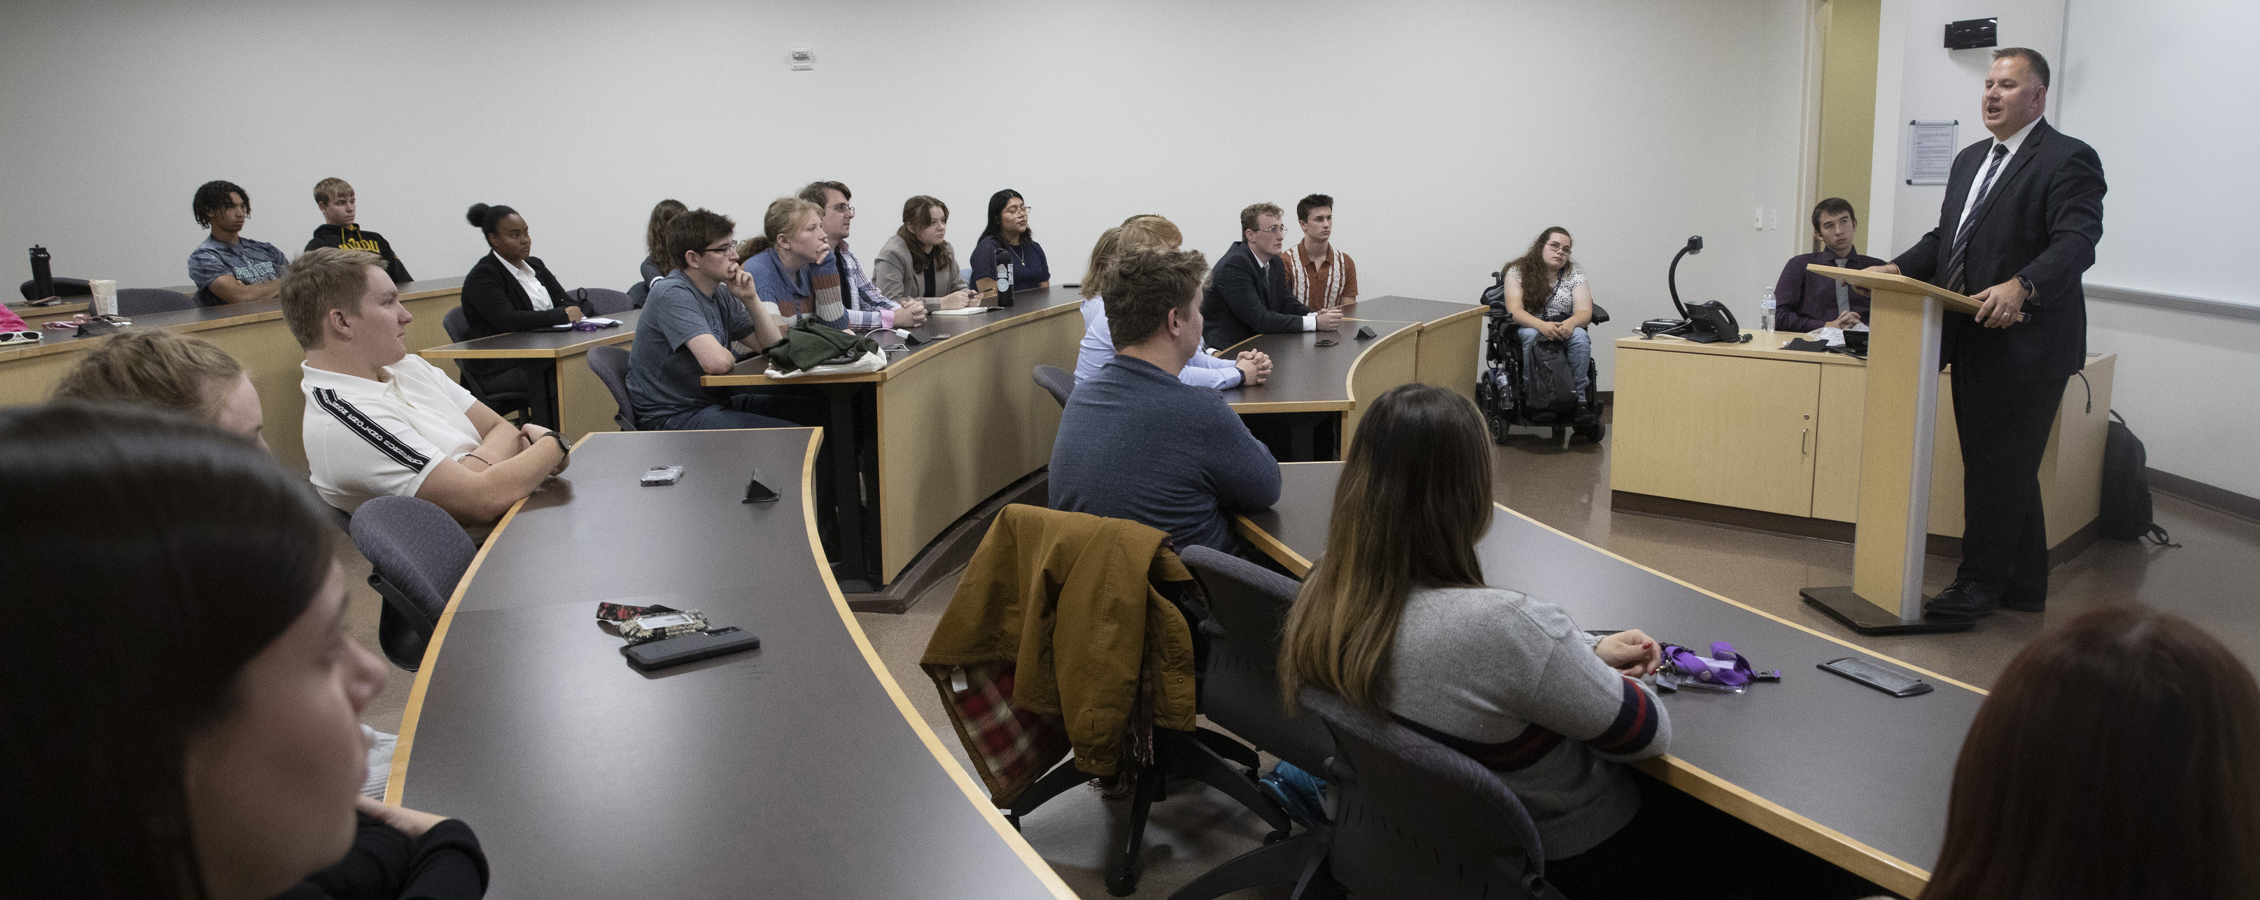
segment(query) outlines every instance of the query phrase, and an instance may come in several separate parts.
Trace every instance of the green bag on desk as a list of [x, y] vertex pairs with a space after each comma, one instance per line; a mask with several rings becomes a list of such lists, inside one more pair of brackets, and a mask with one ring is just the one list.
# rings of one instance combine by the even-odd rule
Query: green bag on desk
[[877, 342], [869, 338], [855, 335], [810, 319], [802, 319], [791, 326], [780, 340], [763, 350], [762, 354], [776, 371], [787, 373], [810, 369], [822, 365], [852, 362], [879, 349]]

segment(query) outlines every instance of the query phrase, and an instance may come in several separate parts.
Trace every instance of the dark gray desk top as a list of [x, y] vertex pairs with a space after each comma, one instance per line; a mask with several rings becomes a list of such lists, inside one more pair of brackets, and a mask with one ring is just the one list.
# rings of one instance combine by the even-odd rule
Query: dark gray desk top
[[630, 309], [603, 317], [618, 320], [620, 325], [597, 331], [549, 330], [504, 333], [416, 352], [428, 358], [552, 358], [586, 352], [589, 347], [632, 340], [641, 314], [641, 309]]
[[[1725, 639], [1759, 666], [1784, 672], [1780, 684], [1757, 684], [1741, 695], [1683, 691], [1666, 697], [1674, 735], [1669, 751], [1675, 765], [1691, 766], [1810, 821], [1803, 837], [1837, 843], [1849, 839], [1925, 872], [1934, 865], [1940, 851], [1949, 789], [1960, 747], [1984, 695], [1931, 674], [1921, 676], [1936, 687], [1930, 694], [1898, 699], [1814, 668], [1820, 662], [1855, 655], [1903, 669], [1910, 667], [1701, 591], [1501, 508], [1478, 549], [1487, 581], [1563, 606], [1584, 629], [1641, 628], [1653, 637], [1701, 649]], [[1243, 517], [1243, 526], [1273, 536], [1302, 559], [1315, 559], [1324, 548], [1339, 463], [1285, 464], [1282, 498], [1272, 510]], [[1887, 879], [1863, 870], [1866, 876], [1900, 890]]]
[[1361, 300], [1343, 307], [1345, 318], [1364, 320], [1427, 322], [1482, 309], [1477, 304], [1440, 301], [1391, 295]]
[[[463, 818], [477, 830], [492, 866], [492, 897], [1072, 897], [1015, 835], [1010, 841], [940, 760], [868, 663], [856, 629], [810, 548], [801, 476], [817, 432], [810, 429], [594, 434], [577, 449], [567, 476], [534, 496], [491, 537], [419, 681], [400, 751], [407, 754], [402, 805]], [[701, 609], [715, 625], [736, 625], [761, 637], [762, 648], [644, 675], [629, 668], [593, 615], [604, 600]], [[757, 466], [783, 497], [773, 504], [742, 504], [746, 479]], [[639, 487], [645, 468], [685, 465], [683, 480], [672, 487]]]
[[[1077, 290], [1056, 285], [1052, 287], [1016, 290], [1013, 307], [988, 309], [984, 312], [965, 315], [929, 315], [926, 322], [910, 331], [926, 340], [917, 346], [909, 346], [898, 336], [882, 331], [871, 334], [888, 352], [888, 368], [880, 371], [846, 376], [814, 376], [786, 379], [782, 383], [818, 383], [842, 381], [881, 381], [913, 358], [941, 347], [952, 345], [959, 338], [978, 339], [976, 334], [1027, 316], [1081, 303]], [[704, 376], [701, 384], [711, 387], [767, 383], [767, 362], [764, 358], [754, 357], [740, 362], [729, 374]]]
[[[1386, 337], [1417, 325], [1413, 322], [1378, 321], [1357, 323], [1375, 330], [1377, 338], [1361, 341], [1354, 339], [1357, 327], [1347, 325], [1340, 332], [1313, 332], [1257, 335], [1224, 351], [1227, 358], [1251, 349], [1263, 351], [1271, 357], [1274, 367], [1271, 380], [1262, 385], [1235, 388], [1221, 392], [1229, 403], [1241, 412], [1265, 412], [1263, 407], [1293, 405], [1291, 409], [1314, 411], [1322, 409], [1350, 409], [1353, 404], [1348, 385], [1349, 372], [1364, 352]], [[1338, 341], [1332, 348], [1315, 346], [1322, 338]]]

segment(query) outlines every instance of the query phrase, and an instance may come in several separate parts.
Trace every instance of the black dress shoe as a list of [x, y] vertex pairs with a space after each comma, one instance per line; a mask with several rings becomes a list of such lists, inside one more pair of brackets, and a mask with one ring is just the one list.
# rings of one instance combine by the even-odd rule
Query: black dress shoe
[[1925, 617], [1953, 621], [1974, 621], [1990, 615], [2001, 606], [1999, 591], [1968, 580], [1957, 580], [1936, 595], [1925, 606]]
[[1577, 425], [1591, 425], [1597, 422], [1598, 416], [1597, 412], [1593, 406], [1581, 404], [1577, 409], [1572, 422]]

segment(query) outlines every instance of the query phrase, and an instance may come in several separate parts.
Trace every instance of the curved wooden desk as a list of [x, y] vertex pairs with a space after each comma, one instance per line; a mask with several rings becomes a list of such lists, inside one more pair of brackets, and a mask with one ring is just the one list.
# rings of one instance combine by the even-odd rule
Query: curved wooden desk
[[[1256, 335], [1221, 352], [1225, 357], [1249, 350], [1261, 350], [1273, 359], [1276, 378], [1263, 385], [1232, 388], [1222, 392], [1235, 411], [1244, 415], [1339, 413], [1340, 446], [1346, 447], [1367, 401], [1398, 385], [1418, 381], [1447, 387], [1473, 398], [1480, 347], [1482, 306], [1391, 296], [1345, 305], [1341, 331]], [[1355, 337], [1360, 327], [1372, 328], [1376, 337], [1361, 341]], [[1334, 347], [1317, 347], [1319, 340], [1334, 340]], [[1305, 435], [1294, 436], [1300, 452]]]
[[840, 483], [850, 483], [854, 471], [852, 418], [847, 415], [846, 386], [872, 385], [876, 400], [878, 574], [881, 582], [893, 582], [939, 534], [996, 494], [1048, 465], [1062, 409], [1031, 377], [1036, 364], [1052, 365], [1073, 371], [1082, 326], [1075, 290], [1057, 287], [1016, 291], [1015, 306], [967, 316], [932, 316], [913, 332], [929, 342], [890, 353], [890, 364], [881, 371], [840, 376], [768, 377], [763, 359], [749, 359], [729, 374], [702, 378], [706, 386], [812, 385], [834, 399], [833, 433], [843, 438], [833, 450]]
[[613, 417], [618, 405], [609, 390], [587, 365], [586, 354], [595, 346], [631, 344], [642, 310], [632, 309], [608, 315], [622, 324], [598, 331], [548, 330], [504, 333], [417, 351], [418, 355], [435, 362], [442, 359], [547, 360], [553, 362], [551, 377], [560, 430], [574, 441], [591, 432], [620, 430]]
[[[1940, 851], [1948, 795], [1961, 744], [1985, 692], [1735, 602], [1610, 553], [1501, 506], [1478, 550], [1486, 580], [1561, 605], [1586, 629], [1640, 628], [1657, 638], [1698, 647], [1727, 640], [1759, 666], [1784, 672], [1780, 684], [1757, 684], [1741, 695], [1683, 691], [1665, 697], [1674, 730], [1669, 754], [1639, 764], [1644, 772], [1906, 897], [1920, 894]], [[1340, 463], [1284, 465], [1282, 499], [1272, 510], [1240, 517], [1239, 529], [1257, 546], [1300, 575], [1323, 550]], [[1816, 664], [1854, 654], [1919, 674], [1937, 688], [1930, 694], [1898, 699], [1815, 669]]]
[[[491, 864], [493, 897], [859, 897], [1070, 898], [1075, 896], [1005, 821], [916, 713], [857, 625], [813, 543], [815, 519], [809, 476], [821, 432], [809, 429], [594, 434], [577, 447], [570, 471], [505, 516], [449, 601], [413, 686], [387, 792], [388, 802], [462, 818], [477, 830]], [[736, 625], [761, 637], [762, 648], [645, 675], [630, 668], [593, 616], [600, 600], [701, 609], [715, 625]], [[741, 503], [746, 479], [757, 466], [783, 499], [766, 505]], [[687, 467], [680, 484], [639, 487], [641, 472], [661, 463]]]
[[[261, 398], [265, 438], [278, 461], [293, 472], [307, 472], [302, 440], [303, 395], [300, 388], [303, 353], [283, 321], [279, 300], [265, 301], [134, 316], [129, 330], [163, 329], [194, 334], [218, 345], [244, 366]], [[43, 329], [41, 344], [0, 349], [0, 406], [44, 402], [55, 386], [78, 362], [80, 353], [99, 344], [107, 337], [77, 337], [74, 332]], [[409, 351], [448, 344], [441, 316], [460, 302], [461, 277], [412, 282], [400, 286], [402, 300], [415, 316], [406, 336]]]

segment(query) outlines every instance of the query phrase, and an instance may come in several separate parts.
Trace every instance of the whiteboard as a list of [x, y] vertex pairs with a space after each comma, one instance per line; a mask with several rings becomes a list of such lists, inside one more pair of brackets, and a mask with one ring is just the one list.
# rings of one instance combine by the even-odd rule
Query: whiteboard
[[2248, 0], [2068, 0], [2063, 59], [2052, 61], [2058, 112], [2051, 123], [2096, 148], [2106, 174], [2105, 231], [2088, 283], [2260, 306], [2260, 162], [2260, 98], [2260, 55], [2253, 52], [2252, 38], [2260, 33], [2260, 4]]

